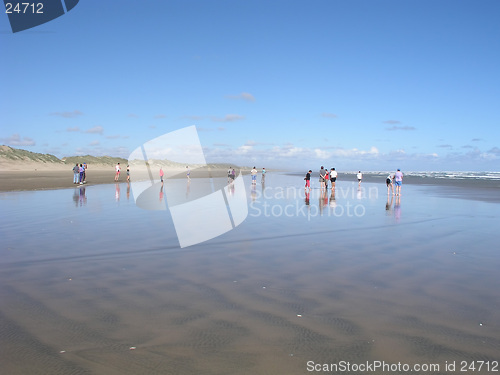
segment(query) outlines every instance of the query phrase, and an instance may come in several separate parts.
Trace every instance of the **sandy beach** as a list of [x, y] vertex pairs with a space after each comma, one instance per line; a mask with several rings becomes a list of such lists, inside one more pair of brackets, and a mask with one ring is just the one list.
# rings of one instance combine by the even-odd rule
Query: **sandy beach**
[[[0, 192], [11, 191], [42, 190], [52, 189], [71, 188], [75, 186], [73, 183], [73, 172], [69, 166], [42, 168], [38, 165], [32, 165], [28, 166], [24, 165], [20, 165], [16, 167], [4, 168], [0, 169]], [[110, 184], [114, 183], [115, 173], [114, 167], [95, 167], [91, 166], [87, 171], [86, 182], [85, 186], [91, 186], [101, 184]], [[227, 170], [200, 168], [191, 170], [191, 178], [221, 177], [226, 176]], [[186, 178], [186, 171], [183, 169], [168, 169], [164, 168], [165, 178]], [[141, 172], [138, 176], [136, 171], [132, 170], [131, 173], [132, 178], [142, 180], [149, 179], [149, 174]], [[120, 175], [119, 182], [125, 182], [127, 177], [126, 172], [126, 168], [122, 167]], [[159, 169], [155, 168], [153, 178], [159, 180]]]
[[[347, 180], [339, 182], [334, 194], [314, 189], [307, 194], [295, 177], [269, 173], [265, 184], [253, 184], [245, 177], [248, 216], [237, 228], [208, 241], [181, 250], [170, 212], [138, 209], [128, 183], [81, 186], [67, 189], [0, 192], [0, 321], [1, 373], [10, 374], [162, 374], [308, 374], [308, 364], [339, 363], [344, 360], [354, 364], [373, 362], [440, 365], [439, 373], [453, 373], [445, 370], [446, 363], [489, 361], [493, 366], [500, 350], [499, 290], [497, 242], [498, 203], [440, 196], [433, 186], [407, 184], [402, 197], [387, 196], [383, 185], [367, 183], [360, 189]], [[188, 183], [176, 182], [188, 198], [203, 178]], [[154, 199], [164, 200], [160, 186]], [[374, 374], [401, 373], [377, 370]]]

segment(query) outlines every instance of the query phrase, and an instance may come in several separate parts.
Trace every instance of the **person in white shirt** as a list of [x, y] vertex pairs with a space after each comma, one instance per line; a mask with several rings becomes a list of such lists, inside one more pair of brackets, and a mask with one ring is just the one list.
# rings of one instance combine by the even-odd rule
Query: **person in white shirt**
[[358, 182], [358, 186], [360, 186], [362, 179], [362, 175], [361, 171], [358, 171], [357, 176]]
[[256, 182], [256, 177], [257, 173], [258, 173], [256, 168], [254, 166], [253, 169], [251, 171], [252, 184], [255, 184]]
[[117, 181], [119, 180], [120, 174], [120, 163], [116, 163], [118, 164], [115, 167], [115, 171], [116, 171], [115, 175], [115, 179], [113, 180]]
[[335, 186], [337, 175], [337, 170], [336, 172], [335, 168], [331, 168], [330, 173], [330, 178], [332, 189], [336, 187]]

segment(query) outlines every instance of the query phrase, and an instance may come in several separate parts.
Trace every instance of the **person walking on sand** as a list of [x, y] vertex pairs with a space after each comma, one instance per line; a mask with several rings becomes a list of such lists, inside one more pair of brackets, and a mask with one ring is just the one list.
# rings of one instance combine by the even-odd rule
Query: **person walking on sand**
[[305, 183], [305, 190], [309, 190], [311, 189], [310, 186], [310, 181], [312, 170], [309, 170], [306, 174], [305, 179], [304, 177]]
[[398, 168], [394, 176], [394, 183], [396, 186], [396, 195], [399, 196], [401, 195], [401, 189], [403, 177], [403, 173], [399, 170]]
[[161, 183], [163, 183], [163, 179], [164, 173], [162, 167], [160, 167], [160, 169], [159, 174]]
[[190, 170], [189, 166], [186, 166], [186, 171], [187, 169], [186, 176], [188, 181], [190, 181]]
[[127, 177], [127, 182], [130, 182], [130, 168], [128, 164], [127, 167], [126, 171]]
[[74, 182], [72, 183], [77, 184], [80, 182], [79, 179], [79, 166], [77, 162], [76, 164], [73, 168], [74, 176]]
[[252, 184], [256, 184], [256, 176], [258, 172], [257, 171], [256, 167], [254, 166], [252, 170], [251, 169], [251, 174]]
[[387, 190], [387, 194], [389, 195], [391, 190], [392, 190], [392, 195], [394, 195], [394, 187], [393, 183], [394, 175], [393, 176], [390, 172], [386, 179]]
[[362, 181], [363, 176], [362, 175], [361, 171], [358, 171], [357, 176], [358, 182], [358, 186], [360, 186]]
[[116, 167], [115, 165], [115, 176], [114, 180], [117, 181], [119, 180], [120, 172], [120, 163], [117, 163]]
[[337, 177], [337, 170], [336, 172], [335, 168], [331, 168], [330, 175], [331, 186], [333, 190], [335, 187], [335, 185]]

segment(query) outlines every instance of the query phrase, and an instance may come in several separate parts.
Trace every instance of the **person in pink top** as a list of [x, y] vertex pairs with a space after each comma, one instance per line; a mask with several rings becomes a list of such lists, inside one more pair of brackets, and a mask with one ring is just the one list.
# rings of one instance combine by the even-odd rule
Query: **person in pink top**
[[394, 183], [396, 187], [396, 194], [397, 196], [401, 195], [401, 185], [402, 187], [403, 174], [400, 170], [398, 168], [394, 176]]
[[164, 173], [162, 168], [160, 167], [159, 175], [160, 177], [161, 182], [163, 183], [163, 179]]

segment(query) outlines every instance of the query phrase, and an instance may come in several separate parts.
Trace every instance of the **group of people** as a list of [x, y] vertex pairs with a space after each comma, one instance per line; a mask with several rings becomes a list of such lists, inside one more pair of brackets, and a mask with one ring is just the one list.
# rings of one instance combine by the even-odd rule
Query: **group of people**
[[[403, 174], [399, 168], [395, 173], [391, 173], [387, 176], [386, 181], [388, 191], [388, 195], [391, 189], [392, 190], [392, 194], [397, 196], [401, 195], [401, 189], [403, 177]], [[319, 176], [320, 188], [323, 190], [328, 189], [328, 181], [332, 182], [331, 183], [331, 188], [334, 189], [337, 178], [337, 171], [333, 167], [329, 171], [322, 166], [319, 172]], [[305, 182], [305, 188], [307, 191], [311, 189], [310, 183], [312, 171], [313, 170], [309, 170], [304, 178]], [[360, 170], [356, 175], [358, 182], [358, 186], [360, 186], [363, 178], [363, 174]], [[394, 190], [394, 186], [396, 187]]]
[[[386, 180], [387, 190], [387, 194], [390, 194], [390, 191], [392, 191], [392, 195], [400, 196], [401, 194], [401, 189], [403, 177], [403, 173], [402, 173], [399, 168], [395, 173], [391, 173], [387, 176]], [[394, 190], [394, 184], [396, 188]]]
[[[257, 176], [258, 172], [255, 166], [254, 166], [252, 170], [251, 169], [251, 174], [252, 184], [256, 184]], [[262, 175], [261, 180], [262, 183], [265, 183], [266, 170], [267, 169], [263, 168], [261, 174]]]
[[[117, 181], [119, 181], [121, 170], [121, 168], [120, 163], [116, 163], [118, 164], [115, 167], [115, 176], [114, 180]], [[130, 182], [130, 168], [128, 164], [127, 167], [126, 172], [127, 178], [127, 182]]]
[[[330, 170], [324, 168], [322, 165], [319, 174], [320, 189], [324, 190], [328, 188], [328, 181], [330, 181], [332, 189], [334, 189], [337, 178], [337, 172], [335, 168], [331, 168]], [[305, 183], [305, 189], [310, 190], [311, 188], [310, 183], [312, 170], [309, 170], [306, 174], [305, 179], [304, 177]]]
[[73, 184], [82, 184], [86, 183], [86, 173], [87, 165], [86, 163], [80, 164], [76, 163], [74, 167], [73, 166], [74, 178]]

